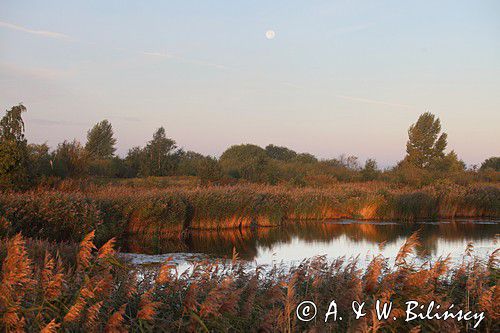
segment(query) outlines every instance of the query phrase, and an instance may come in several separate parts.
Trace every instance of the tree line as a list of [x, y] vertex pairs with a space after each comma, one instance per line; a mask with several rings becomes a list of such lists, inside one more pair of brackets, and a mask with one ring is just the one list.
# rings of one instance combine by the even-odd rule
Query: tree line
[[174, 140], [168, 137], [164, 127], [158, 128], [144, 147], [132, 147], [124, 158], [116, 155], [116, 141], [111, 123], [107, 119], [97, 123], [88, 131], [85, 146], [76, 140], [62, 142], [53, 150], [46, 144], [28, 143], [24, 135], [25, 129], [22, 116], [26, 111], [26, 106], [19, 104], [6, 111], [0, 122], [0, 189], [26, 189], [48, 179], [57, 179], [87, 177], [124, 178], [183, 175], [196, 176], [203, 182], [232, 182], [240, 180], [273, 184], [286, 183], [300, 186], [307, 185], [318, 185], [334, 181], [360, 181], [383, 180], [418, 185], [423, 185], [445, 178], [462, 181], [476, 180], [499, 181], [500, 157], [492, 157], [484, 161], [479, 168], [475, 167], [467, 169], [465, 164], [454, 151], [445, 152], [447, 145], [447, 134], [442, 132], [439, 118], [427, 111], [409, 128], [405, 157], [393, 168], [381, 170], [374, 159], [367, 159], [363, 165], [356, 156], [343, 155], [332, 159], [319, 159], [310, 153], [299, 153], [286, 147], [270, 144], [264, 148], [251, 144], [234, 145], [228, 148], [219, 159], [179, 148]]

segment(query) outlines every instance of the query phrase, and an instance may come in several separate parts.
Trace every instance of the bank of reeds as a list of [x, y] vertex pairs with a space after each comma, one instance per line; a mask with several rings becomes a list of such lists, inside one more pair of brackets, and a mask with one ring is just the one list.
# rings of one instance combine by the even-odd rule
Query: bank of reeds
[[410, 221], [425, 219], [471, 217], [482, 218], [487, 217], [496, 218], [500, 217], [500, 188], [496, 185], [461, 186], [457, 185], [436, 185], [416, 190], [409, 188], [394, 188], [382, 183], [342, 184], [329, 188], [289, 188], [278, 186], [261, 186], [253, 185], [194, 187], [175, 187], [160, 189], [120, 186], [92, 186], [91, 190], [55, 191], [41, 190], [23, 193], [0, 193], [0, 213], [12, 223], [12, 232], [22, 232], [25, 236], [62, 240], [81, 240], [84, 234], [95, 229], [98, 243], [112, 237], [120, 238], [125, 233], [139, 233], [152, 237], [169, 235], [173, 238], [179, 238], [185, 229], [220, 229], [253, 226], [276, 226], [287, 220], [336, 219], [341, 218], [358, 219]]
[[[67, 244], [59, 245], [26, 239], [19, 234], [0, 240], [0, 330], [5, 331], [54, 332], [60, 331], [83, 332], [228, 332], [298, 332], [302, 331], [371, 332], [467, 331], [475, 323], [455, 320], [423, 320], [405, 321], [405, 302], [411, 300], [427, 304], [433, 300], [446, 310], [453, 303], [455, 312], [461, 309], [465, 311], [484, 312], [485, 318], [476, 330], [484, 332], [494, 332], [500, 328], [500, 298], [498, 260], [498, 249], [486, 260], [473, 259], [473, 247], [469, 246], [464, 255], [464, 261], [452, 264], [447, 258], [417, 266], [412, 260], [412, 253], [418, 244], [418, 235], [411, 235], [402, 247], [394, 262], [380, 256], [374, 257], [366, 269], [360, 269], [354, 259], [348, 260], [341, 258], [330, 260], [320, 257], [307, 260], [294, 267], [275, 266], [251, 268], [234, 255], [232, 260], [221, 262], [198, 262], [186, 272], [177, 272], [174, 264], [168, 260], [150, 276], [139, 274], [117, 259], [114, 249], [114, 239], [110, 240], [98, 249], [94, 245], [93, 231], [76, 247]], [[297, 321], [296, 307], [303, 300], [313, 301], [318, 307], [317, 319], [309, 322]], [[377, 299], [394, 304], [388, 321], [377, 320], [374, 305]], [[325, 314], [332, 299], [336, 300], [340, 320], [324, 322]], [[365, 302], [366, 316], [355, 320], [351, 305], [352, 301]]]

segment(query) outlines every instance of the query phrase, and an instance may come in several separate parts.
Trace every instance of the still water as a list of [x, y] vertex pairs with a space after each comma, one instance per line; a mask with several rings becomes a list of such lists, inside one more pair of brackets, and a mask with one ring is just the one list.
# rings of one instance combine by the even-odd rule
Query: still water
[[387, 258], [394, 258], [399, 249], [413, 232], [418, 231], [421, 245], [417, 248], [416, 259], [421, 261], [432, 260], [450, 255], [454, 259], [461, 258], [468, 243], [472, 242], [474, 246], [474, 255], [485, 258], [499, 247], [500, 235], [500, 221], [461, 220], [449, 221], [423, 222], [408, 224], [385, 222], [363, 222], [347, 220], [345, 221], [328, 221], [288, 222], [284, 226], [275, 228], [235, 229], [216, 231], [192, 231], [183, 240], [155, 238], [142, 239], [139, 235], [132, 235], [124, 246], [125, 252], [136, 253], [125, 255], [135, 263], [160, 262], [172, 255], [177, 262], [182, 263], [202, 257], [223, 258], [230, 258], [234, 248], [242, 259], [265, 265], [282, 262], [287, 265], [295, 264], [305, 259], [320, 255], [325, 255], [330, 258], [344, 256], [348, 258], [358, 256], [361, 266], [375, 256], [381, 254]]

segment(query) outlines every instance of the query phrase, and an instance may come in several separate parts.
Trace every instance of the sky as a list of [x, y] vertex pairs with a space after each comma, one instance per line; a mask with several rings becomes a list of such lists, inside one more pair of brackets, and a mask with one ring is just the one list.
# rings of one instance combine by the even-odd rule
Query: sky
[[391, 166], [404, 156], [408, 128], [423, 112], [430, 111], [441, 119], [443, 130], [448, 133], [448, 148], [455, 150], [467, 164], [478, 164], [487, 157], [500, 155], [500, 1], [495, 1], [294, 1], [125, 1], [43, 1], [3, 0], [0, 4], [0, 107], [5, 110], [21, 102], [26, 106], [26, 136], [30, 142], [56, 145], [66, 139], [85, 140], [87, 130], [98, 121], [106, 118], [112, 123], [118, 142], [118, 153], [123, 156], [132, 146], [144, 146], [158, 127], [163, 126], [180, 147], [217, 157], [230, 145], [244, 143], [284, 145], [300, 152], [310, 152], [321, 158], [332, 158], [344, 153], [356, 155], [362, 160], [375, 157], [381, 166]]

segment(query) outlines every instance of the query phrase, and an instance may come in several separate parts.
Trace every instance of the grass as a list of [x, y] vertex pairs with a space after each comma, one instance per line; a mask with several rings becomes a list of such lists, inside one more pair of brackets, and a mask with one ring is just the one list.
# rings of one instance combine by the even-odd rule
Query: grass
[[178, 185], [156, 188], [115, 184], [66, 186], [55, 190], [40, 189], [24, 193], [0, 193], [0, 214], [11, 222], [11, 232], [21, 232], [24, 236], [46, 239], [79, 241], [91, 230], [96, 230], [96, 243], [101, 244], [112, 236], [120, 239], [127, 233], [144, 235], [151, 238], [168, 235], [173, 239], [181, 237], [185, 229], [203, 229], [216, 230], [254, 226], [277, 226], [288, 220], [334, 219], [343, 218], [358, 219], [412, 221], [422, 219], [473, 217], [485, 217], [498, 218], [500, 214], [500, 188], [498, 184], [465, 186], [453, 184], [440, 184], [417, 189], [407, 187], [399, 188], [385, 182], [339, 184], [325, 188], [292, 188], [281, 186], [261, 186], [253, 184], [242, 184], [234, 186], [214, 186], [202, 187], [191, 185]]
[[[454, 304], [456, 310], [485, 311], [485, 318], [478, 330], [486, 332], [498, 331], [500, 316], [498, 250], [485, 260], [473, 258], [473, 245], [467, 247], [463, 261], [453, 264], [446, 258], [418, 266], [411, 259], [419, 240], [417, 233], [410, 236], [400, 250], [394, 263], [379, 255], [374, 257], [366, 269], [360, 269], [356, 261], [339, 258], [328, 261], [323, 257], [313, 258], [293, 267], [274, 266], [264, 270], [260, 267], [250, 268], [234, 254], [232, 260], [217, 262], [199, 262], [183, 273], [177, 272], [175, 266], [168, 260], [150, 275], [139, 274], [116, 257], [113, 238], [98, 249], [94, 246], [94, 232], [87, 234], [79, 245], [64, 243], [57, 244], [27, 239], [18, 234], [0, 239], [0, 326], [4, 331], [141, 332], [159, 331], [168, 332], [234, 332], [359, 331], [383, 332], [422, 331], [467, 331], [471, 326], [464, 321], [420, 320], [409, 322], [404, 321], [404, 302], [411, 300], [429, 303], [432, 299], [443, 307]], [[294, 310], [301, 300], [312, 300], [324, 311], [332, 299], [336, 299], [342, 321], [324, 321], [320, 319], [306, 323], [298, 321]], [[365, 309], [372, 309], [376, 299], [394, 302], [391, 316], [397, 316], [398, 320], [378, 321], [373, 312], [355, 321], [350, 307], [353, 300], [366, 301]]]

